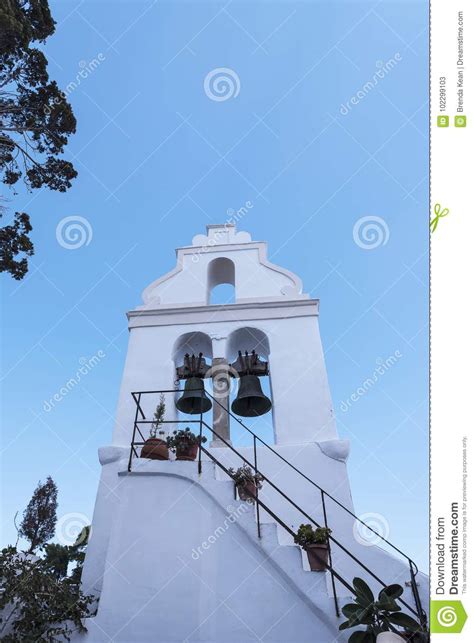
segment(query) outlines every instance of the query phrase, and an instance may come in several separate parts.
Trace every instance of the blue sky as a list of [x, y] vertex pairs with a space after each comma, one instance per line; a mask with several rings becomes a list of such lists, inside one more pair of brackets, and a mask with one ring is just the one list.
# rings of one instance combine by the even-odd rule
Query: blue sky
[[[80, 173], [71, 190], [63, 195], [45, 191], [9, 195], [14, 210], [26, 210], [32, 217], [36, 250], [27, 279], [19, 283], [3, 276], [3, 466], [5, 486], [2, 544], [14, 540], [13, 514], [24, 508], [38, 480], [51, 475], [59, 486], [59, 515], [80, 514], [91, 517], [99, 473], [97, 448], [109, 443], [127, 343], [126, 311], [140, 304], [142, 288], [174, 266], [174, 248], [187, 244], [210, 223], [220, 223], [250, 200], [253, 206], [240, 225], [256, 239], [268, 241], [270, 259], [302, 276], [305, 290], [321, 300], [321, 332], [340, 435], [352, 441], [349, 469], [357, 514], [382, 514], [389, 525], [389, 537], [427, 568], [428, 472], [428, 54], [428, 6], [426, 2], [96, 2], [52, 2], [58, 32], [46, 43], [50, 72], [62, 88], [75, 83], [69, 95], [79, 126], [66, 151]], [[224, 101], [212, 100], [204, 90], [204, 78], [216, 68], [229, 68], [239, 78], [239, 94]], [[42, 407], [87, 359], [101, 350], [106, 357], [49, 413]], [[57, 242], [56, 227], [67, 216], [88, 220], [87, 242], [72, 251]], [[343, 404], [380, 364], [398, 351], [401, 356], [347, 411]], [[381, 236], [377, 242], [355, 243], [354, 228], [363, 217], [377, 217]], [[372, 89], [366, 85], [390, 61], [396, 61]], [[343, 115], [340, 106], [349, 102], [351, 108]]]

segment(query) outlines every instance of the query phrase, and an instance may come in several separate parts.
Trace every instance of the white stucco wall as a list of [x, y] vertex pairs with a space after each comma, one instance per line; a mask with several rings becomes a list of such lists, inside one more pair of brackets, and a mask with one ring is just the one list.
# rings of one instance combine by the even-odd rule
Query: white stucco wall
[[[143, 294], [144, 303], [143, 310], [160, 306], [193, 305], [204, 305], [208, 303], [209, 286], [221, 283], [229, 283], [229, 276], [231, 272], [236, 294], [236, 302], [272, 300], [284, 297], [292, 299], [307, 298], [302, 292], [301, 280], [291, 272], [268, 261], [266, 243], [252, 241], [249, 234], [244, 232], [237, 233], [234, 225], [207, 226], [207, 235], [196, 235], [191, 246], [178, 248], [176, 252], [177, 258], [176, 267], [170, 272], [156, 280], [146, 288]], [[221, 276], [213, 270], [210, 284], [208, 280], [209, 272], [209, 264], [220, 257], [234, 264], [234, 270], [229, 270], [222, 266], [223, 272]]]
[[[120, 497], [120, 509], [111, 515], [109, 525], [110, 537], [106, 555], [103, 585], [97, 616], [87, 621], [88, 635], [77, 637], [81, 641], [171, 641], [242, 642], [264, 637], [266, 641], [327, 643], [337, 636], [337, 622], [334, 617], [332, 602], [326, 594], [323, 574], [304, 573], [296, 547], [280, 547], [274, 529], [266, 532], [261, 545], [255, 537], [253, 508], [232, 499], [232, 483], [214, 480], [213, 464], [207, 463], [200, 483], [196, 484], [194, 463], [142, 463], [141, 473], [124, 476], [116, 490]], [[274, 549], [282, 549], [280, 563]], [[92, 572], [90, 567], [83, 570], [86, 577]], [[295, 640], [295, 624], [299, 632]]]
[[[130, 392], [174, 388], [177, 345], [185, 334], [201, 332], [196, 352], [204, 345], [207, 358], [224, 357], [232, 361], [240, 340], [236, 341], [236, 333], [247, 328], [246, 337], [265, 338], [264, 358], [269, 360], [275, 450], [350, 509], [352, 500], [345, 462], [349, 443], [338, 439], [319, 331], [319, 302], [304, 295], [299, 277], [266, 261], [266, 244], [253, 242], [248, 234], [218, 226], [210, 226], [207, 235], [198, 235], [189, 247], [177, 249], [177, 267], [144, 290], [144, 304], [129, 313], [130, 338], [120, 391], [112, 444], [100, 451], [102, 471], [83, 576], [83, 590], [100, 595], [99, 613], [90, 622], [87, 640], [146, 641], [247, 641], [265, 635], [265, 640], [286, 642], [295, 640], [325, 643], [335, 640], [338, 624], [328, 592], [329, 577], [304, 571], [308, 563], [291, 541], [291, 537], [262, 512], [263, 540], [257, 541], [253, 515], [246, 513], [196, 561], [191, 554], [196, 545], [205, 541], [225, 519], [229, 503], [234, 506], [231, 484], [206, 461], [204, 475], [197, 478], [196, 463], [133, 461], [133, 475], [125, 475], [136, 408]], [[406, 564], [377, 546], [367, 546], [354, 537], [354, 520], [328, 498], [326, 508], [333, 535], [386, 583], [409, 581]], [[323, 523], [321, 493], [268, 450], [258, 448], [258, 468], [319, 524]], [[233, 261], [235, 269], [236, 303], [232, 305], [208, 306], [208, 263], [219, 256]], [[294, 531], [307, 519], [266, 484], [261, 498]], [[333, 547], [333, 566], [349, 582], [356, 574], [364, 577], [377, 592], [380, 588], [341, 548]], [[210, 447], [226, 466], [241, 466], [238, 457], [227, 448]], [[157, 396], [143, 396], [141, 402], [148, 419], [159, 401]], [[173, 393], [167, 397], [166, 420], [176, 419]], [[223, 276], [212, 271], [212, 285], [234, 274], [227, 267]], [[420, 588], [427, 606], [427, 579], [419, 575]], [[253, 450], [241, 447], [240, 452], [253, 462]], [[348, 590], [337, 584], [338, 595], [345, 596]], [[408, 587], [404, 596], [412, 603]], [[245, 352], [255, 346], [240, 346]]]
[[[319, 302], [304, 295], [300, 277], [267, 261], [266, 243], [252, 241], [248, 233], [236, 231], [234, 226], [209, 226], [207, 235], [196, 235], [191, 246], [178, 249], [176, 268], [147, 287], [143, 294], [144, 304], [129, 313], [130, 338], [119, 399], [113, 444], [125, 445], [130, 443], [135, 408], [130, 395], [132, 391], [171, 389], [175, 386], [174, 348], [184, 334], [201, 332], [208, 336], [211, 349], [210, 359], [224, 357], [232, 360], [236, 358], [235, 349], [263, 352], [256, 336], [266, 335], [268, 343], [275, 441], [280, 444], [297, 444], [337, 438], [331, 399], [318, 326]], [[207, 306], [209, 286], [235, 278], [236, 294], [235, 305]], [[249, 329], [247, 345], [235, 346], [235, 332], [245, 328]], [[157, 404], [157, 399], [145, 398], [142, 402], [151, 409]], [[174, 417], [173, 403], [167, 403], [169, 419]], [[234, 271], [229, 269], [229, 261], [233, 264]], [[209, 275], [209, 263], [214, 266]]]
[[[120, 551], [125, 552], [122, 573], [135, 566], [134, 556], [146, 557], [152, 570], [159, 564], [160, 551], [174, 552], [174, 547], [184, 547], [183, 542], [203, 543], [203, 530], [211, 534], [220, 523], [215, 516], [240, 502], [233, 498], [233, 489], [228, 477], [210, 462], [206, 462], [203, 476], [197, 476], [197, 462], [153, 462], [139, 459], [133, 461], [133, 472], [148, 471], [148, 476], [125, 477], [129, 450], [125, 448], [110, 447], [101, 451], [101, 459], [104, 464], [83, 577], [83, 590], [97, 594], [102, 590], [101, 607], [109, 605], [111, 624], [113, 620], [117, 582], [114, 570]], [[354, 519], [326, 497], [328, 523], [335, 538], [387, 584], [397, 582], [404, 586], [410, 579], [407, 563], [374, 544], [364, 544], [354, 536]], [[320, 475], [327, 483], [326, 490], [348, 508], [353, 509], [345, 462], [327, 456], [324, 451], [343, 453], [343, 446], [338, 450], [323, 443], [305, 446], [276, 446], [276, 451], [316, 482]], [[258, 449], [259, 469], [302, 509], [319, 523], [324, 524], [320, 492], [281, 461], [278, 456], [264, 449]], [[336, 621], [332, 611], [330, 578], [308, 572], [306, 556], [295, 547], [289, 534], [278, 526], [274, 542], [270, 543], [268, 550], [273, 565], [280, 566], [277, 545], [292, 551], [293, 557], [289, 572], [285, 560], [281, 571], [297, 583], [303, 594], [307, 591], [314, 598], [314, 587], [310, 592], [306, 584], [311, 576], [311, 588], [317, 580], [317, 605], [322, 606], [329, 619]], [[264, 484], [260, 497], [264, 503], [295, 531], [300, 524], [309, 520], [268, 485]], [[377, 593], [382, 586], [367, 574], [363, 568], [338, 546], [333, 545], [333, 564], [338, 573], [349, 582], [356, 576], [362, 576]], [[168, 515], [168, 509], [172, 512], [177, 524], [187, 532], [184, 540], [155, 524], [158, 516]], [[239, 466], [238, 456], [225, 447], [213, 451], [225, 466]], [[194, 499], [191, 507], [181, 501], [182, 494], [188, 494], [176, 480], [175, 475], [187, 476], [194, 485], [189, 493]], [[253, 515], [245, 523], [247, 536], [257, 548], [262, 545], [256, 536], [255, 519]], [[231, 556], [219, 565], [219, 574], [232, 577], [234, 573], [234, 562]], [[420, 574], [418, 578], [424, 605], [428, 604], [428, 579]], [[128, 596], [140, 579], [132, 575], [120, 590]], [[273, 519], [262, 510], [261, 523], [277, 529]], [[215, 578], [203, 568], [203, 581], [214, 587]], [[348, 591], [337, 582], [337, 591], [343, 605]], [[253, 449], [239, 449], [249, 461], [253, 461]], [[411, 591], [407, 586], [404, 598], [413, 606]], [[149, 529], [156, 547], [148, 545]], [[221, 508], [216, 514], [214, 510], [216, 502]]]
[[[209, 307], [203, 319], [191, 325], [192, 329], [205, 333], [212, 339], [213, 357], [226, 357], [229, 338], [234, 331], [247, 327], [261, 331], [268, 337], [270, 348], [269, 362], [273, 404], [273, 418], [276, 443], [294, 444], [338, 438], [335, 423], [318, 326], [317, 307], [309, 301], [302, 306], [271, 307], [258, 311], [262, 314], [255, 319], [235, 311], [221, 310], [219, 306]], [[169, 315], [160, 315], [158, 311], [153, 315], [143, 316], [132, 316], [129, 344], [120, 393], [113, 443], [117, 445], [129, 445], [135, 409], [130, 392], [174, 388], [175, 375], [173, 357], [173, 348], [181, 335], [190, 332], [190, 325], [183, 322], [183, 315], [178, 312], [168, 319]], [[143, 400], [151, 406], [158, 404], [156, 398]], [[173, 414], [172, 404], [168, 403], [168, 412]], [[241, 347], [252, 350], [253, 345]]]

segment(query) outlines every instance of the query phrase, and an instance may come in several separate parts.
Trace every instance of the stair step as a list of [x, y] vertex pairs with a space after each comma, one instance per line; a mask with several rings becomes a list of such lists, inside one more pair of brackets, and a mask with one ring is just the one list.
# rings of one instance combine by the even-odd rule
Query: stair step
[[[255, 504], [240, 500], [234, 496], [232, 506], [238, 513], [240, 526], [245, 529], [249, 536], [256, 540], [274, 566], [299, 595], [312, 607], [317, 606], [318, 612], [323, 605], [331, 610], [331, 618], [334, 610], [334, 606], [328, 595], [327, 573], [306, 571], [303, 567], [302, 551], [298, 545], [284, 545], [279, 542], [279, 528], [275, 522], [260, 523], [260, 538], [258, 538], [257, 529], [256, 511]], [[234, 485], [232, 481], [219, 478], [216, 471], [216, 480], [221, 488], [225, 486], [234, 494]], [[217, 464], [214, 470], [218, 470]]]

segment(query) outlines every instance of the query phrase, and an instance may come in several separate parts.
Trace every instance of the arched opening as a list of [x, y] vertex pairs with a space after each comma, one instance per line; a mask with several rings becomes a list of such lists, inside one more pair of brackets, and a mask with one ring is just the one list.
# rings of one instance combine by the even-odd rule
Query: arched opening
[[[206, 334], [198, 331], [183, 334], [176, 340], [173, 350], [173, 357], [175, 369], [184, 366], [186, 355], [198, 357], [201, 352], [208, 368], [212, 366], [212, 343], [211, 338]], [[195, 433], [199, 433], [199, 424], [195, 423], [197, 416], [184, 413], [180, 410], [176, 409], [177, 424], [171, 430], [189, 428]], [[181, 379], [178, 382], [180, 391], [173, 395], [173, 406], [182, 397], [186, 387], [186, 383], [191, 380]], [[208, 392], [212, 392], [209, 378], [204, 378], [203, 383], [204, 387]], [[211, 410], [205, 413], [206, 420], [212, 427], [212, 421], [210, 418]], [[212, 439], [211, 432], [204, 430], [204, 434], [208, 440]], [[193, 391], [197, 397], [199, 395], [197, 391]]]
[[227, 358], [231, 364], [237, 357], [239, 349], [243, 352], [246, 350], [250, 352], [254, 349], [263, 360], [268, 361], [270, 353], [269, 341], [267, 335], [259, 329], [251, 327], [243, 327], [231, 333], [228, 340], [227, 347]]
[[207, 301], [208, 305], [213, 305], [230, 304], [235, 303], [235, 266], [232, 260], [224, 257], [220, 257], [210, 261], [208, 265], [207, 282]]
[[[259, 329], [251, 327], [244, 327], [231, 333], [228, 340], [226, 356], [230, 365], [237, 360], [239, 350], [244, 354], [246, 350], [250, 354], [254, 349], [261, 360], [270, 362], [270, 347], [267, 335]], [[257, 417], [242, 417], [243, 424], [253, 431], [263, 440], [269, 444], [275, 444], [275, 436], [272, 410], [265, 414]], [[251, 446], [253, 438], [250, 433], [245, 430], [238, 421], [232, 419], [230, 428], [232, 441], [235, 446]], [[270, 375], [258, 377], [263, 394], [273, 401]], [[230, 406], [238, 395], [238, 381], [234, 380], [229, 401]]]
[[182, 335], [175, 342], [173, 350], [173, 358], [176, 367], [180, 366], [183, 364], [185, 353], [198, 355], [201, 352], [209, 364], [212, 359], [212, 342], [210, 337], [206, 334], [202, 332], [190, 332]]

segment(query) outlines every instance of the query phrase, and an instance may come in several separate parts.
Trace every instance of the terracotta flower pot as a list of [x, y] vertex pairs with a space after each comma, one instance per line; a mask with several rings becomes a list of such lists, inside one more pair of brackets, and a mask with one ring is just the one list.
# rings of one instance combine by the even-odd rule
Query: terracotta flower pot
[[157, 438], [148, 438], [142, 448], [140, 456], [142, 458], [157, 460], [169, 460], [169, 451], [164, 440]]
[[304, 548], [307, 553], [309, 563], [311, 571], [325, 571], [327, 567], [328, 561], [328, 548], [327, 544], [312, 544], [304, 546]]
[[193, 445], [176, 447], [176, 459], [181, 460], [194, 461], [197, 456], [199, 447], [198, 443]]
[[242, 485], [238, 485], [237, 487], [239, 498], [244, 501], [254, 502], [254, 497], [256, 494], [257, 488], [256, 490], [256, 485], [253, 481], [249, 481]]

